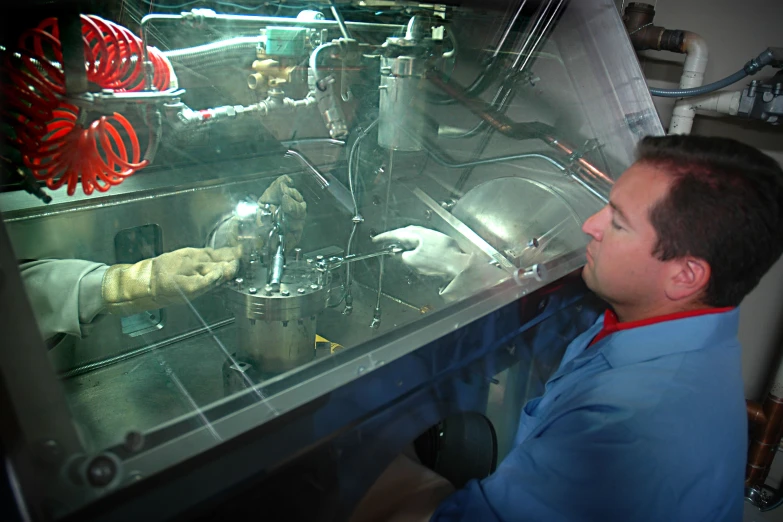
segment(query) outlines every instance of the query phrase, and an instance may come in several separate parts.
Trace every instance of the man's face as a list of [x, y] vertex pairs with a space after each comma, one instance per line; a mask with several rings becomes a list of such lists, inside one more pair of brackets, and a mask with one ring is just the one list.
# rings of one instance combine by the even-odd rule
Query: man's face
[[649, 219], [650, 209], [669, 192], [670, 177], [657, 168], [646, 164], [635, 163], [621, 176], [611, 191], [609, 204], [592, 216], [584, 223], [582, 230], [592, 238], [587, 247], [587, 263], [583, 271], [583, 277], [588, 287], [610, 304], [614, 306], [636, 307], [643, 308], [655, 303], [662, 298], [666, 279], [666, 263], [660, 261], [651, 254], [657, 242], [657, 235]]

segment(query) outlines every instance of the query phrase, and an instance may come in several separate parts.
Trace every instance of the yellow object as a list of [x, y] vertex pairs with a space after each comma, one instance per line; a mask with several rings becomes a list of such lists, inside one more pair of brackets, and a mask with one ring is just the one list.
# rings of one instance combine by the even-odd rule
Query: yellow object
[[160, 308], [175, 304], [182, 304], [200, 295], [234, 277], [238, 269], [240, 248], [227, 248], [218, 249], [204, 248], [184, 248], [133, 264], [120, 264], [111, 266], [106, 272], [103, 278], [101, 292], [106, 312], [127, 315]]
[[330, 353], [335, 353], [333, 352], [341, 350], [345, 347], [337, 343], [333, 343], [331, 342], [319, 335], [316, 335], [316, 345], [319, 343], [330, 343]]

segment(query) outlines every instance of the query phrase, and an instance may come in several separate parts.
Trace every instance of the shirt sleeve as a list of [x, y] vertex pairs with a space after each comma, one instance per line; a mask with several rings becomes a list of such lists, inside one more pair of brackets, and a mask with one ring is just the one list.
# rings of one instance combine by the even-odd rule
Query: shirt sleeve
[[95, 319], [103, 308], [101, 293], [101, 286], [103, 275], [108, 267], [104, 264], [81, 260], [65, 259], [61, 260], [39, 260], [20, 264], [20, 269], [23, 282], [38, 325], [45, 340], [60, 332], [81, 337], [85, 334], [84, 327]]
[[[663, 470], [672, 468], [656, 460], [660, 450], [653, 441], [643, 439], [628, 427], [629, 412], [606, 406], [580, 408], [564, 413], [541, 434], [524, 442], [512, 450], [490, 477], [480, 481], [474, 480], [442, 502], [430, 520], [438, 522], [477, 521], [534, 522], [633, 520], [640, 521], [679, 520], [676, 509], [678, 499]], [[687, 520], [704, 520], [697, 516]]]

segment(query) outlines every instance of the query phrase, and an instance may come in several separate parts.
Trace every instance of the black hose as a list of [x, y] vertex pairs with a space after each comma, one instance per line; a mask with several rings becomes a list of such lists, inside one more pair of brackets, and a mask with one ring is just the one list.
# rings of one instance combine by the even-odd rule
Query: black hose
[[650, 92], [653, 96], [675, 98], [696, 96], [710, 93], [735, 83], [750, 75], [754, 74], [775, 61], [775, 57], [771, 49], [768, 48], [755, 58], [747, 62], [743, 68], [729, 76], [715, 82], [699, 87], [688, 89], [665, 89], [649, 88]]
[[238, 37], [194, 47], [163, 52], [163, 55], [171, 61], [173, 65], [184, 66], [193, 69], [201, 68], [218, 63], [246, 57], [254, 60], [256, 49], [259, 43], [263, 43], [265, 39], [259, 35], [250, 37]]

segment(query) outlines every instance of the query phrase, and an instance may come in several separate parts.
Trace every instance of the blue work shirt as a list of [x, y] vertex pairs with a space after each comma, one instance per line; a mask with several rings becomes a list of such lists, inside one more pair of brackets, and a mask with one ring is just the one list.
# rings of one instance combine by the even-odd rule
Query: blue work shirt
[[430, 520], [440, 522], [464, 521], [479, 522], [504, 521], [698, 522], [741, 521], [747, 443], [747, 421], [737, 335], [739, 310], [735, 310], [674, 320], [618, 331], [590, 345], [603, 327], [604, 316], [569, 345], [559, 368], [546, 384], [544, 394], [524, 406], [514, 447], [490, 477], [469, 483], [441, 504]]

